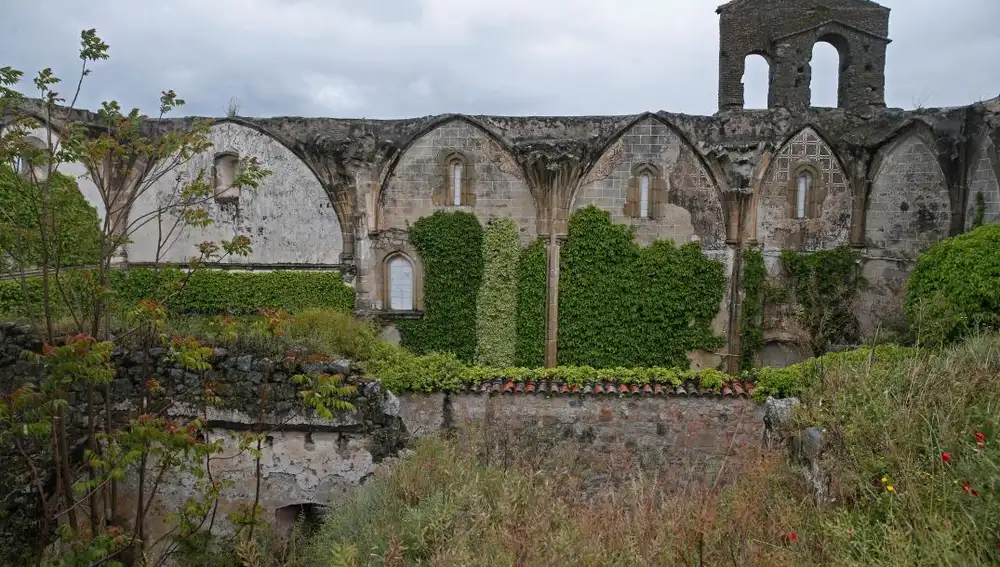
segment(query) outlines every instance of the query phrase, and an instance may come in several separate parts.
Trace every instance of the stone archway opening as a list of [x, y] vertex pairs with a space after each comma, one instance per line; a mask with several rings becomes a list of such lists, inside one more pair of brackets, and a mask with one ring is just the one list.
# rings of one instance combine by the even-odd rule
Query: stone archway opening
[[300, 524], [302, 529], [307, 533], [311, 533], [319, 527], [328, 510], [326, 506], [313, 503], [300, 503], [284, 506], [276, 509], [273, 527], [276, 533], [283, 537], [289, 537], [296, 525]]

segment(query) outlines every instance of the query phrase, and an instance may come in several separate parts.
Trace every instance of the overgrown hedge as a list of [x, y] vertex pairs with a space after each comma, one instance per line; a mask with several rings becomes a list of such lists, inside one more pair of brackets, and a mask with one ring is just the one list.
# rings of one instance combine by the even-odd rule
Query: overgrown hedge
[[[50, 207], [53, 217], [54, 232], [51, 236], [55, 257], [50, 258], [50, 264], [65, 266], [93, 265], [100, 259], [101, 230], [97, 210], [86, 201], [73, 177], [56, 172], [52, 176], [49, 183], [50, 197]], [[21, 260], [28, 269], [38, 264], [41, 258], [41, 236], [38, 228], [41, 202], [40, 187], [14, 172], [10, 166], [0, 164], [0, 207], [3, 211], [0, 217], [0, 269], [4, 268], [8, 253]]]
[[476, 302], [483, 274], [482, 246], [483, 230], [474, 214], [460, 211], [451, 212], [439, 211], [415, 222], [409, 230], [409, 240], [419, 254], [424, 267], [423, 300], [424, 315], [421, 320], [402, 320], [396, 325], [400, 332], [402, 345], [417, 353], [446, 352], [454, 353], [461, 361], [473, 361], [476, 348]]
[[540, 367], [544, 365], [545, 357], [545, 338], [547, 283], [547, 252], [543, 240], [536, 240], [528, 247], [520, 252], [517, 275], [518, 279], [517, 300], [517, 328], [516, 365], [523, 367]]
[[172, 312], [192, 314], [212, 314], [225, 313], [235, 315], [255, 314], [264, 308], [282, 309], [294, 312], [308, 308], [329, 308], [342, 311], [353, 311], [355, 291], [345, 284], [340, 274], [335, 272], [285, 271], [257, 272], [238, 272], [215, 270], [200, 270], [193, 273], [179, 293], [172, 297], [168, 295], [184, 276], [184, 272], [174, 269], [156, 271], [151, 269], [131, 269], [112, 273], [112, 287], [118, 298], [126, 302], [134, 302], [144, 298], [170, 298], [166, 305]]
[[503, 367], [512, 366], [515, 362], [517, 339], [517, 312], [519, 244], [517, 223], [508, 217], [490, 221], [485, 229], [482, 252], [484, 264], [482, 281], [477, 300], [477, 346], [475, 359], [478, 364]]
[[[196, 271], [182, 289], [180, 285], [185, 273], [175, 269], [152, 270], [145, 267], [111, 272], [111, 288], [115, 298], [123, 305], [133, 304], [142, 299], [151, 298], [163, 301], [171, 312], [182, 314], [218, 314], [245, 315], [254, 314], [265, 308], [277, 308], [295, 312], [308, 308], [327, 308], [348, 312], [353, 310], [356, 292], [345, 283], [338, 272], [301, 272], [283, 271], [261, 272], [235, 272], [211, 270]], [[0, 314], [26, 315], [24, 295], [19, 281], [0, 281]], [[36, 314], [42, 311], [41, 277], [28, 278], [29, 303]], [[89, 271], [64, 272], [64, 277], [70, 285], [82, 289], [83, 279]], [[58, 311], [63, 309], [60, 301], [53, 301]]]
[[613, 223], [608, 213], [591, 206], [577, 212], [570, 218], [568, 238], [561, 258], [559, 340], [559, 361], [568, 365], [588, 365], [598, 368], [633, 367], [688, 367], [687, 353], [693, 350], [718, 348], [724, 341], [711, 332], [711, 323], [719, 311], [726, 280], [722, 263], [704, 257], [697, 243], [678, 247], [669, 241], [658, 241], [646, 249], [637, 245], [630, 228]]
[[585, 366], [578, 367], [564, 366], [553, 368], [494, 368], [466, 364], [450, 353], [436, 353], [422, 356], [409, 353], [401, 349], [393, 351], [384, 348], [379, 356], [363, 363], [367, 375], [378, 378], [386, 388], [398, 394], [406, 392], [453, 392], [461, 390], [463, 386], [471, 386], [494, 380], [522, 382], [556, 381], [579, 386], [604, 381], [632, 385], [642, 385], [655, 383], [677, 385], [689, 381], [695, 381], [705, 388], [718, 388], [729, 378], [723, 372], [713, 369], [695, 371], [672, 368], [619, 368], [597, 369]]
[[943, 240], [933, 245], [918, 258], [917, 264], [909, 278], [904, 305], [906, 314], [921, 344], [941, 344], [959, 339], [973, 329], [1000, 325], [1000, 225], [994, 224], [980, 227], [970, 232]]

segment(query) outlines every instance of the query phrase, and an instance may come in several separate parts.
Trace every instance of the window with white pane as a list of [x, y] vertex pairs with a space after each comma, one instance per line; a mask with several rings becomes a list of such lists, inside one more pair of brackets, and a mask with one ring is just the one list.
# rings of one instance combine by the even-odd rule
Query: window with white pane
[[396, 255], [390, 260], [388, 268], [389, 288], [389, 306], [392, 311], [412, 311], [414, 307], [414, 282], [413, 265], [405, 256]]
[[808, 194], [811, 188], [812, 180], [812, 175], [807, 171], [802, 171], [797, 177], [796, 200], [796, 207], [795, 218], [800, 219], [807, 218], [807, 212]]
[[456, 158], [451, 160], [449, 165], [451, 178], [451, 195], [454, 206], [462, 206], [462, 189], [463, 163], [460, 159]]

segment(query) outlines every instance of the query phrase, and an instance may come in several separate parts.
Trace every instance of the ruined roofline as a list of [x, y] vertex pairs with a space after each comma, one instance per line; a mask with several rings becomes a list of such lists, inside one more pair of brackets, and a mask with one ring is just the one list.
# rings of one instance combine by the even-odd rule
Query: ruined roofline
[[[732, 0], [717, 7], [716, 12], [718, 14], [732, 10], [744, 4], [761, 0]], [[887, 13], [891, 11], [891, 9], [871, 0], [852, 0], [863, 5], [864, 8], [883, 11]]]

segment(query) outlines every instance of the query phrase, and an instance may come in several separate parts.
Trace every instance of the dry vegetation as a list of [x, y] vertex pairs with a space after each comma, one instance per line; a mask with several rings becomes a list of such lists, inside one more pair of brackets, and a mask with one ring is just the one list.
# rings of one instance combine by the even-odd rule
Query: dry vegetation
[[289, 549], [278, 542], [242, 542], [239, 552], [216, 556], [217, 565], [325, 566], [348, 565], [741, 565], [995, 565], [1000, 559], [1000, 453], [996, 436], [1000, 427], [1000, 337], [977, 337], [948, 350], [907, 355], [892, 359], [848, 360], [828, 368], [821, 381], [804, 396], [805, 408], [795, 418], [801, 424], [825, 426], [830, 442], [826, 463], [834, 478], [835, 505], [820, 507], [813, 502], [795, 467], [780, 454], [745, 455], [735, 483], [725, 488], [712, 486], [714, 479], [686, 483], [641, 466], [640, 456], [623, 446], [596, 463], [544, 438], [513, 441], [503, 423], [446, 438], [424, 440], [386, 476], [370, 484], [355, 500], [333, 512], [317, 532], [306, 537], [301, 530]]

